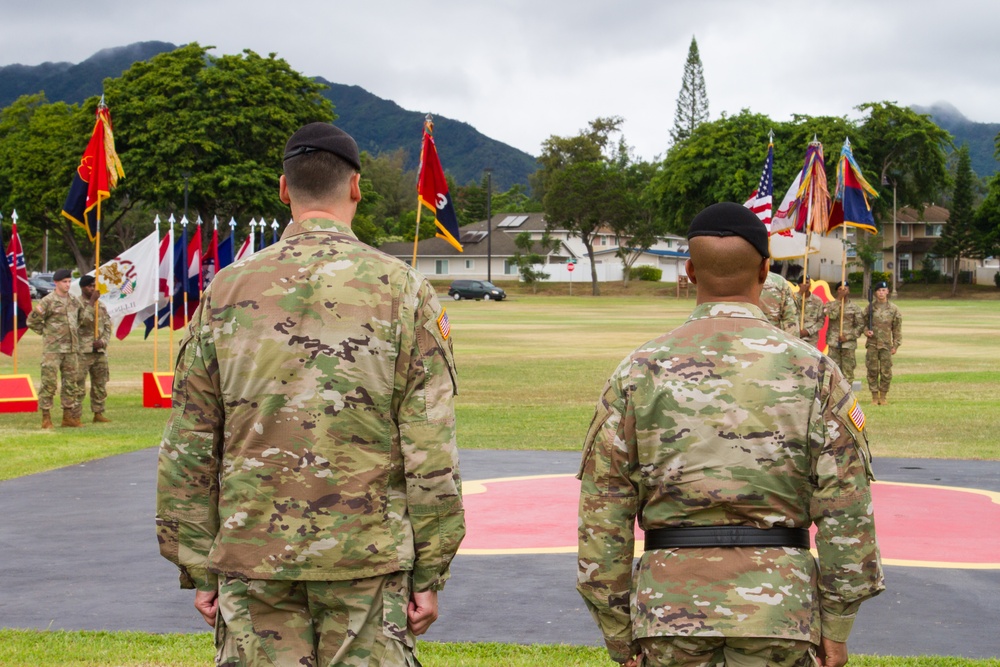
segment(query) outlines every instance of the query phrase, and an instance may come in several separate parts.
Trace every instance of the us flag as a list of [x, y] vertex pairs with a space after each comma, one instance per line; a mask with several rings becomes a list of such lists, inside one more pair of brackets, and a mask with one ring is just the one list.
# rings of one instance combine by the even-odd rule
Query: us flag
[[773, 143], [769, 143], [767, 155], [761, 177], [757, 188], [743, 205], [755, 213], [763, 223], [770, 234], [771, 228], [773, 193]]
[[442, 312], [437, 321], [438, 326], [443, 338], [447, 340], [450, 334], [450, 321], [447, 314], [443, 308]]
[[865, 424], [865, 416], [856, 399], [852, 409], [850, 412], [850, 418], [859, 431], [863, 431]]

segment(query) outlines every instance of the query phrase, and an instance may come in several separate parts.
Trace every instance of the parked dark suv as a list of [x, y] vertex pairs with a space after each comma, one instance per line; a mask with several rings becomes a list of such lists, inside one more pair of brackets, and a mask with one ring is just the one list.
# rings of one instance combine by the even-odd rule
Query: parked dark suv
[[55, 290], [55, 285], [53, 281], [54, 274], [50, 273], [38, 273], [28, 278], [29, 285], [36, 290], [39, 297], [43, 297]]
[[458, 300], [465, 298], [470, 299], [496, 300], [499, 301], [507, 297], [504, 290], [485, 280], [454, 280], [449, 288], [448, 293], [453, 299]]

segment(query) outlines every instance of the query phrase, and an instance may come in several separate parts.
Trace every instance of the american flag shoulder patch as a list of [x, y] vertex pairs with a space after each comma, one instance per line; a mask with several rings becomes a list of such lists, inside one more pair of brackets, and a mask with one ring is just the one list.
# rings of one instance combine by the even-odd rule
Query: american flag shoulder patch
[[865, 416], [856, 398], [854, 404], [849, 414], [851, 421], [859, 431], [863, 431], [865, 424]]
[[444, 339], [447, 340], [450, 334], [450, 321], [445, 309], [443, 309], [437, 320], [437, 324]]

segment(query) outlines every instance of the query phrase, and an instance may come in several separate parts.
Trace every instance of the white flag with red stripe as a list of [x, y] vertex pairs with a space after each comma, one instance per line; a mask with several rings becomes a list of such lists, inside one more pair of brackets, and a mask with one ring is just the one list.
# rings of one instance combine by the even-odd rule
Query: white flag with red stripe
[[136, 322], [142, 323], [136, 316], [147, 307], [155, 303], [158, 278], [157, 273], [158, 263], [157, 258], [158, 234], [154, 232], [140, 242], [104, 264], [100, 266], [97, 285], [101, 293], [101, 299], [110, 314], [116, 337], [122, 339], [128, 335]]

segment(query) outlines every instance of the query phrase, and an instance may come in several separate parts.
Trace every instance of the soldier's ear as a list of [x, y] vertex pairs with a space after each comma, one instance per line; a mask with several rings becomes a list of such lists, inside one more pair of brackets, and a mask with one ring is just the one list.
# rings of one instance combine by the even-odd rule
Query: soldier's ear
[[685, 265], [685, 271], [691, 284], [697, 284], [696, 273], [691, 259], [687, 259]]
[[279, 179], [279, 198], [284, 204], [289, 205], [290, 203], [290, 199], [288, 193], [287, 183], [284, 174], [282, 174]]
[[768, 258], [764, 258], [759, 269], [758, 278], [758, 283], [762, 284], [766, 282], [769, 271], [770, 259]]

